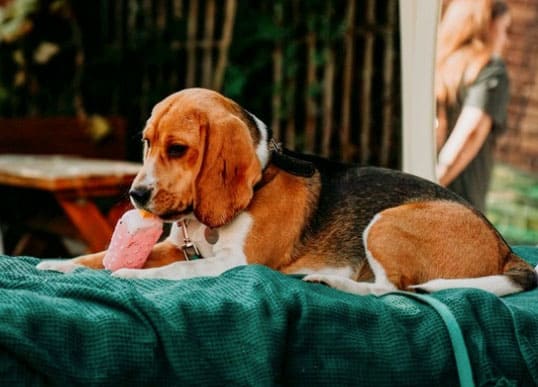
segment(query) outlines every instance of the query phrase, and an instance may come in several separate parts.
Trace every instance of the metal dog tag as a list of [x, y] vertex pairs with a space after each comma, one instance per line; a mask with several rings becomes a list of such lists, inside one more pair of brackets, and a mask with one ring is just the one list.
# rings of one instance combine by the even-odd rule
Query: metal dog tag
[[219, 238], [219, 235], [218, 230], [207, 227], [206, 227], [204, 231], [204, 236], [207, 242], [212, 245], [216, 244]]

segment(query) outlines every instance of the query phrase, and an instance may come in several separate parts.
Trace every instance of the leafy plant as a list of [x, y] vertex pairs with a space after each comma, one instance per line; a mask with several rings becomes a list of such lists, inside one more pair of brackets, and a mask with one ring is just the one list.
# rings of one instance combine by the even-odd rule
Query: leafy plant
[[0, 10], [0, 63], [2, 70], [0, 77], [0, 112], [4, 115], [42, 115], [62, 113], [72, 113], [79, 109], [77, 99], [79, 82], [82, 70], [82, 60], [80, 38], [80, 32], [71, 12], [70, 4], [64, 0], [13, 0]]

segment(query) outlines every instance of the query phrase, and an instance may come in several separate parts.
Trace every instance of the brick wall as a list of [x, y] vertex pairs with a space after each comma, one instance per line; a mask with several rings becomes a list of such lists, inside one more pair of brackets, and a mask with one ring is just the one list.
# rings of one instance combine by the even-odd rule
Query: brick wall
[[511, 99], [508, 115], [508, 130], [499, 140], [497, 148], [497, 155], [498, 159], [518, 168], [538, 175], [538, 0], [507, 0], [511, 9], [512, 23], [510, 34], [510, 41], [505, 55], [511, 82]]

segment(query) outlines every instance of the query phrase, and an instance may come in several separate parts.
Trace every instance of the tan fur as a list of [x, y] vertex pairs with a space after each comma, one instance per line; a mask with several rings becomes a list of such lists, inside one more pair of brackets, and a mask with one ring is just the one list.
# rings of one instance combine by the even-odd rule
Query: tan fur
[[[210, 121], [209, 125], [217, 125], [220, 130], [213, 130], [209, 136], [207, 127], [202, 126], [205, 143], [202, 165], [196, 180], [196, 191], [194, 203], [195, 213], [198, 219], [203, 223], [211, 227], [219, 227], [231, 221], [238, 213], [249, 205], [253, 195], [253, 186], [261, 179], [260, 164], [255, 155], [247, 126], [237, 117], [232, 116]], [[216, 214], [222, 215], [216, 218]]]
[[402, 289], [437, 278], [459, 278], [478, 277], [502, 272], [509, 249], [498, 237], [490, 226], [472, 210], [458, 203], [445, 201], [429, 201], [403, 205], [382, 211], [379, 218], [370, 229], [367, 242], [368, 250], [383, 267], [389, 280]]
[[155, 245], [150, 254], [143, 267], [146, 268], [151, 268], [164, 266], [177, 261], [184, 261], [185, 259], [183, 251], [179, 249], [176, 245], [168, 241], [164, 241]]
[[104, 269], [103, 262], [104, 257], [106, 252], [102, 251], [97, 253], [80, 256], [71, 260], [73, 263], [85, 266], [94, 269]]
[[[315, 210], [315, 199], [302, 178], [294, 176], [270, 166], [265, 174], [271, 175], [271, 180], [258, 190], [247, 210], [254, 220], [251, 230], [244, 249], [248, 262], [262, 264], [280, 270], [290, 264], [296, 258], [295, 249], [300, 242], [299, 238], [308, 218]], [[265, 204], [271, 202], [271, 198], [278, 197], [284, 195], [283, 200], [278, 201], [270, 207]], [[287, 219], [285, 227], [273, 219]]]

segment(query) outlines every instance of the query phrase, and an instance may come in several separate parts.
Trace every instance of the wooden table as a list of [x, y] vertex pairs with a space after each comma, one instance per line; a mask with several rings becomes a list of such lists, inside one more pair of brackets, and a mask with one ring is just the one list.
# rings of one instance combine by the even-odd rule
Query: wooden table
[[52, 193], [69, 219], [74, 225], [91, 252], [105, 250], [110, 240], [114, 225], [100, 210], [94, 202], [94, 198], [110, 196], [126, 196], [129, 186], [142, 164], [127, 162], [54, 155], [30, 155], [0, 154], [0, 185], [5, 185], [33, 189], [43, 190]]

